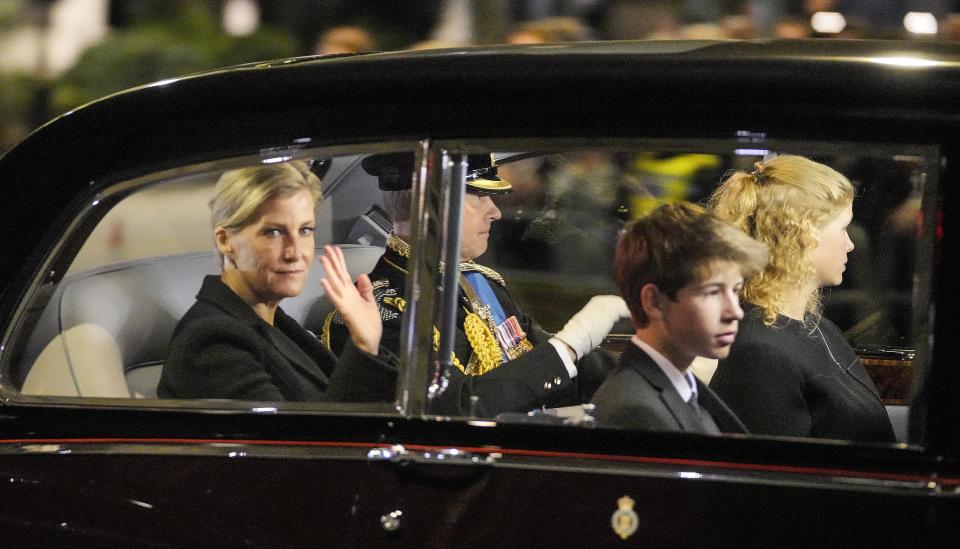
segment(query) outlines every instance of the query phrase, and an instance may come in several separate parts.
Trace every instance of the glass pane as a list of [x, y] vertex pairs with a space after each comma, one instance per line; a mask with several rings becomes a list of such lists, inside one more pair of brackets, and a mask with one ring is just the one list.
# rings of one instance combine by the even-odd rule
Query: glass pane
[[206, 202], [211, 198], [217, 173], [209, 173], [147, 188], [128, 196], [108, 212], [85, 241], [79, 253], [70, 265], [70, 271], [80, 271], [129, 260], [142, 259], [154, 256], [191, 251], [210, 250], [213, 245], [209, 232], [209, 209]]
[[[105, 399], [157, 399], [152, 406], [248, 407], [231, 401], [280, 403], [285, 409], [330, 408], [367, 411], [390, 411], [397, 383], [393, 364], [383, 366], [377, 394], [359, 394], [353, 389], [330, 391], [336, 359], [318, 338], [334, 309], [320, 282], [325, 273], [318, 259], [325, 244], [341, 244], [347, 270], [354, 277], [371, 270], [382, 253], [389, 227], [384, 226], [382, 195], [375, 179], [364, 172], [359, 163], [364, 154], [304, 152], [299, 160], [267, 163], [259, 158], [236, 159], [120, 182], [99, 196], [67, 229], [59, 254], [49, 264], [65, 266], [66, 275], [37, 285], [4, 358], [4, 385], [25, 397]], [[226, 338], [210, 334], [183, 344], [183, 337], [206, 333], [210, 329], [248, 330]], [[229, 179], [236, 192], [216, 191], [217, 181]], [[218, 218], [212, 214], [212, 198], [224, 205]], [[178, 370], [169, 364], [183, 362], [186, 355], [190, 360]], [[316, 185], [317, 199], [314, 203], [309, 186]]]
[[[502, 276], [510, 305], [528, 336], [542, 328], [545, 332], [531, 345], [538, 349], [595, 295], [619, 293], [612, 269], [617, 240], [624, 223], [647, 215], [660, 204], [684, 201], [703, 204], [727, 176], [737, 171], [754, 171], [754, 164], [784, 155], [801, 155], [830, 167], [847, 177], [856, 191], [852, 220], [847, 230], [855, 249], [850, 253], [841, 284], [822, 288], [822, 315], [835, 323], [847, 345], [856, 350], [891, 417], [899, 440], [906, 440], [906, 405], [911, 386], [911, 365], [918, 351], [922, 352], [927, 337], [926, 316], [929, 294], [929, 272], [916, 269], [929, 257], [932, 241], [923, 219], [930, 214], [932, 190], [935, 151], [913, 146], [858, 146], [851, 144], [785, 143], [763, 149], [744, 149], [740, 144], [705, 143], [557, 148], [519, 153], [494, 150], [499, 177], [511, 183], [512, 193], [492, 197], [497, 207], [485, 254], [472, 259]], [[549, 407], [548, 413], [578, 413], [576, 405], [589, 403], [585, 381], [580, 389], [560, 398], [544, 394], [533, 408]], [[624, 318], [612, 327], [603, 347], [615, 357], [632, 345], [629, 339], [635, 328]], [[480, 401], [496, 402], [489, 414], [515, 420], [510, 405], [477, 389]], [[698, 359], [691, 370], [708, 382], [717, 362]], [[462, 346], [465, 356], [457, 356], [461, 364], [476, 362], [476, 347]], [[519, 368], [505, 350], [497, 368]], [[538, 386], [543, 384], [531, 374], [527, 381]], [[508, 150], [524, 150], [513, 143]]]
[[[480, 223], [461, 233], [463, 260], [453, 367], [434, 389], [428, 410], [444, 415], [494, 417], [504, 421], [565, 421], [573, 425], [591, 425], [588, 404], [623, 352], [632, 348], [633, 323], [622, 317], [585, 349], [600, 346], [567, 369], [560, 355], [564, 346], [550, 341], [594, 296], [618, 294], [612, 270], [617, 241], [624, 224], [647, 215], [660, 204], [684, 201], [703, 204], [727, 175], [781, 155], [800, 154], [838, 170], [857, 188], [852, 221], [847, 229], [853, 244], [841, 284], [823, 289], [823, 315], [834, 323], [861, 360], [889, 413], [899, 440], [905, 440], [910, 389], [917, 384], [911, 363], [926, 352], [930, 276], [931, 230], [936, 179], [936, 151], [926, 147], [835, 143], [766, 143], [763, 151], [725, 142], [627, 142], [595, 146], [541, 143], [515, 142], [472, 148], [464, 217], [480, 212]], [[228, 170], [265, 165], [259, 157], [119, 183], [73, 224], [53, 265], [68, 265], [64, 278], [38, 284], [2, 364], [5, 385], [27, 396], [105, 398], [155, 398], [175, 327], [194, 304], [205, 276], [221, 274], [208, 205], [217, 180]], [[408, 298], [406, 274], [409, 198], [395, 188], [383, 192], [384, 172], [369, 161], [384, 154], [367, 149], [303, 152], [321, 182], [324, 197], [315, 210], [314, 252], [327, 243], [341, 244], [352, 279], [368, 272], [383, 328], [382, 348], [404, 357], [400, 339]], [[341, 359], [352, 339], [343, 316], [336, 313], [319, 282], [323, 270], [315, 260], [300, 293], [284, 297], [278, 306]], [[318, 392], [251, 398], [249, 393], [174, 394], [154, 402], [175, 406], [234, 406], [228, 401], [196, 401], [211, 398], [281, 402], [285, 409], [326, 409], [322, 388]], [[396, 375], [388, 381], [357, 380], [341, 399], [374, 404], [340, 404], [377, 412], [394, 409]], [[690, 370], [709, 383], [717, 362], [697, 359]], [[398, 181], [413, 176], [411, 165], [404, 164], [391, 175]], [[476, 157], [488, 157], [480, 178]], [[502, 310], [487, 306], [492, 294]], [[486, 280], [487, 289], [475, 287], [478, 278]], [[502, 181], [490, 188], [491, 174]], [[501, 192], [504, 180], [512, 192]]]

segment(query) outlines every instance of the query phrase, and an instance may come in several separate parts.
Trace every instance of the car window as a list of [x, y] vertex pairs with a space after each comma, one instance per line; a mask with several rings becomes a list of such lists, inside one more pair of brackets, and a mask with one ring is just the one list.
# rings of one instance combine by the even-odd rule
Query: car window
[[[418, 190], [398, 206], [380, 187], [380, 173], [364, 164], [365, 160], [402, 150], [412, 164], [400, 167], [401, 177], [413, 177], [414, 146], [299, 150], [295, 156], [320, 178], [324, 198], [317, 210], [315, 245], [341, 244], [353, 278], [368, 272], [384, 326], [384, 344], [401, 374], [423, 368], [430, 383], [418, 386], [410, 375], [403, 390], [427, 392], [426, 400], [446, 403], [424, 411], [445, 416], [489, 417], [504, 421], [557, 421], [581, 428], [597, 425], [590, 417], [591, 394], [585, 390], [562, 398], [525, 396], [514, 404], [503, 404], [505, 391], [497, 380], [515, 359], [548, 342], [593, 296], [618, 294], [611, 267], [621, 227], [666, 202], [704, 202], [729, 173], [784, 154], [800, 154], [845, 173], [856, 189], [853, 220], [847, 231], [855, 245], [841, 285], [823, 291], [823, 315], [833, 321], [859, 356], [889, 413], [899, 441], [907, 441], [908, 407], [923, 378], [922, 360], [927, 350], [937, 171], [935, 148], [913, 145], [795, 142], [752, 144], [716, 141], [623, 141], [599, 146], [572, 141], [521, 140], [493, 144], [457, 143], [448, 150], [465, 150], [470, 158], [485, 157], [497, 178], [510, 184], [510, 192], [486, 194], [496, 209], [481, 253], [460, 267], [462, 277], [481, 275], [507, 298], [522, 327], [514, 357], [506, 353], [485, 363], [466, 328], [451, 357], [452, 376], [438, 376], [436, 368], [409, 363], [410, 330], [425, 329], [434, 359], [440, 346], [440, 316], [432, 314], [421, 328], [408, 323], [413, 296], [404, 262], [426, 252], [393, 222], [398, 208], [417, 214]], [[227, 160], [118, 182], [102, 190], [70, 227], [48, 264], [66, 275], [38, 278], [3, 359], [4, 388], [16, 398], [120, 398], [135, 406], [145, 398], [158, 405], [215, 407], [232, 406], [231, 401], [160, 398], [157, 388], [175, 326], [194, 303], [204, 277], [221, 272], [211, 232], [209, 205], [215, 183], [225, 171], [273, 163], [278, 159], [262, 156]], [[285, 300], [281, 308], [338, 356], [348, 344], [349, 332], [318, 284], [321, 272], [316, 262], [302, 294]], [[631, 321], [621, 318], [599, 345], [607, 371], [630, 345]], [[392, 411], [402, 396], [393, 385], [381, 392], [365, 410]], [[695, 374], [709, 383], [717, 363], [705, 360], [694, 363]], [[284, 402], [280, 406], [294, 410], [325, 409], [334, 404]], [[546, 368], [549, 352], [539, 351], [529, 368]], [[458, 304], [458, 324], [470, 315], [469, 298]], [[551, 374], [540, 386], [562, 386], [567, 378]], [[439, 293], [443, 268], [426, 274]], [[438, 246], [450, 232], [440, 227], [433, 243]], [[439, 247], [431, 252], [434, 261], [443, 257]], [[469, 180], [464, 202], [472, 201]], [[477, 174], [467, 165], [467, 180]]]
[[[616, 290], [610, 272], [618, 232], [625, 222], [640, 217], [662, 203], [686, 200], [703, 204], [726, 175], [736, 170], [753, 170], [753, 163], [788, 151], [743, 151], [739, 153], [717, 154], [616, 150], [588, 150], [543, 155], [503, 166], [499, 171], [514, 184], [515, 192], [497, 200], [503, 216], [495, 225], [486, 262], [513, 275], [515, 292], [526, 301], [549, 331], [560, 330], [565, 319], [582, 305], [584, 297], [568, 300], [569, 295], [589, 295]], [[808, 154], [846, 174], [857, 189], [854, 219], [849, 231], [856, 247], [842, 285], [825, 290], [825, 313], [847, 332], [854, 344], [889, 348], [913, 346], [912, 290], [917, 280], [916, 261], [921, 233], [923, 188], [929, 177], [926, 157], [912, 155], [883, 156]], [[535, 298], [537, 292], [557, 293], [552, 300]], [[535, 277], [535, 283], [525, 283], [524, 277]], [[542, 284], [547, 280], [557, 281], [555, 285]]]
[[[494, 197], [499, 212], [490, 232], [488, 250], [475, 261], [498, 272], [518, 310], [549, 335], [556, 332], [595, 295], [618, 293], [611, 270], [617, 239], [624, 224], [647, 214], [661, 203], [687, 201], [703, 204], [725, 177], [738, 170], [753, 171], [755, 163], [790, 154], [802, 155], [833, 168], [848, 177], [856, 191], [853, 219], [847, 230], [855, 248], [849, 256], [842, 284], [822, 290], [822, 315], [834, 323], [861, 359], [890, 415], [898, 440], [906, 441], [910, 397], [919, 386], [922, 369], [918, 363], [926, 351], [930, 294], [929, 262], [932, 254], [936, 172], [935, 149], [913, 146], [872, 146], [838, 143], [766, 143], [762, 146], [689, 142], [681, 143], [529, 150], [518, 144], [506, 145], [514, 152], [492, 151], [499, 160], [498, 175], [512, 184], [513, 193]], [[616, 323], [602, 346], [615, 357], [627, 348], [633, 328], [628, 319]], [[709, 383], [717, 361], [696, 360], [692, 369], [703, 380]], [[546, 414], [570, 412], [547, 409]], [[509, 360], [498, 367], [511, 368]]]
[[209, 232], [209, 210], [207, 206], [216, 180], [216, 173], [206, 173], [152, 186], [131, 194], [122, 200], [101, 219], [85, 241], [77, 256], [70, 264], [70, 272], [87, 270], [123, 261], [135, 260], [175, 253], [210, 250], [213, 244]]
[[[279, 158], [264, 156], [229, 159], [120, 181], [98, 192], [67, 227], [56, 251], [48, 260], [50, 276], [37, 280], [4, 357], [3, 370], [4, 388], [19, 399], [80, 399], [95, 404], [104, 399], [130, 399], [127, 404], [135, 406], [149, 398], [156, 405], [218, 407], [234, 405], [219, 395], [197, 395], [188, 399], [163, 398], [157, 391], [176, 325], [195, 302], [206, 276], [219, 277], [222, 267], [214, 245], [210, 204], [217, 182], [225, 172], [298, 162], [318, 178], [321, 193], [312, 230], [315, 244], [309, 275], [300, 293], [282, 302], [280, 308], [317, 341], [316, 352], [323, 347], [319, 340], [333, 308], [320, 283], [324, 271], [316, 259], [325, 244], [341, 244], [348, 270], [355, 277], [372, 269], [383, 250], [389, 230], [384, 221], [382, 196], [375, 178], [363, 171], [359, 163], [367, 154], [337, 152], [329, 154], [313, 150]], [[352, 408], [371, 411], [390, 410], [395, 388], [395, 375], [388, 388]], [[285, 401], [293, 409], [311, 406]]]

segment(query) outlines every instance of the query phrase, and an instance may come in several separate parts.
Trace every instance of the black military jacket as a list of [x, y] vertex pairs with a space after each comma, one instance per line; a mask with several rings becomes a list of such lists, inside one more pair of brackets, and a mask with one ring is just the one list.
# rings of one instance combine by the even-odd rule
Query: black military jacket
[[[571, 379], [556, 349], [548, 343], [551, 335], [541, 329], [533, 319], [523, 313], [511, 297], [501, 276], [493, 270], [471, 262], [461, 263], [461, 272], [477, 271], [487, 278], [507, 318], [514, 316], [525, 335], [520, 344], [508, 351], [509, 360], [502, 360], [501, 349], [489, 329], [485, 330], [476, 319], [485, 316], [476, 302], [469, 299], [462, 284], [458, 290], [460, 299], [454, 348], [454, 367], [449, 370], [445, 391], [435, 400], [433, 411], [440, 414], [491, 416], [504, 412], [523, 412], [542, 407], [557, 407], [589, 402], [590, 397], [615, 364], [612, 358], [602, 352], [591, 353], [578, 362], [579, 375]], [[394, 352], [399, 352], [400, 343], [401, 315], [404, 309], [406, 267], [409, 251], [407, 244], [395, 236], [391, 236], [386, 251], [369, 275], [383, 322], [382, 346]], [[340, 353], [349, 334], [339, 315], [334, 312], [325, 321], [322, 338], [333, 352]], [[502, 363], [492, 365], [495, 356], [501, 356]], [[435, 350], [439, 334], [435, 331]], [[385, 395], [384, 400], [391, 400], [393, 395]], [[479, 397], [472, 405], [471, 396]]]

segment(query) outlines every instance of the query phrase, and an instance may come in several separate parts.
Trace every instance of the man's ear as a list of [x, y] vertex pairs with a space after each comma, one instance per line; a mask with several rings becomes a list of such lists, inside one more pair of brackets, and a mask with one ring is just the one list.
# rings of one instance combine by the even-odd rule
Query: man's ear
[[663, 318], [663, 300], [666, 296], [662, 293], [656, 285], [652, 283], [648, 283], [641, 288], [640, 294], [641, 304], [644, 311], [650, 320], [658, 320]]

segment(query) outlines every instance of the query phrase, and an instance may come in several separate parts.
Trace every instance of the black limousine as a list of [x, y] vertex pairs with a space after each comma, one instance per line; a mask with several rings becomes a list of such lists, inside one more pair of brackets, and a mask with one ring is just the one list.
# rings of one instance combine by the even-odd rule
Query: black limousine
[[[45, 124], [0, 159], [0, 188], [6, 199], [0, 230], [0, 538], [5, 546], [70, 547], [493, 547], [948, 547], [960, 540], [960, 376], [956, 313], [960, 308], [960, 95], [960, 46], [911, 42], [775, 41], [597, 43], [384, 53], [254, 63], [140, 86], [81, 107]], [[634, 431], [592, 422], [589, 405], [499, 414], [437, 412], [430, 403], [442, 384], [448, 340], [435, 342], [434, 326], [445, 326], [457, 301], [444, 298], [442, 264], [454, 264], [465, 181], [464, 155], [487, 155], [514, 192], [495, 198], [498, 211], [481, 264], [500, 275], [516, 300], [548, 332], [554, 332], [593, 295], [616, 293], [610, 266], [622, 222], [643, 215], [662, 201], [703, 201], [730, 172], [781, 154], [805, 155], [845, 173], [858, 189], [849, 234], [855, 245], [842, 285], [823, 292], [824, 310], [859, 354], [878, 389], [897, 436], [896, 444], [756, 435]], [[323, 183], [315, 230], [316, 245], [339, 244], [352, 277], [371, 271], [389, 244], [391, 227], [378, 181], [363, 161], [388, 152], [414, 157], [410, 246], [401, 323], [395, 393], [379, 402], [306, 402], [160, 398], [158, 389], [174, 327], [194, 301], [204, 276], [219, 273], [208, 208], [214, 185], [227, 169], [305, 161]], [[332, 316], [315, 264], [302, 294], [282, 302], [285, 313], [322, 338]], [[628, 342], [630, 323], [619, 323], [602, 346], [614, 357]], [[712, 365], [704, 363], [695, 372], [708, 381]]]

